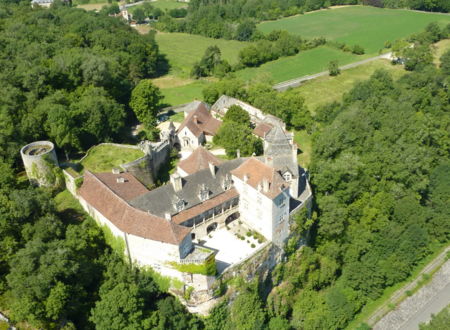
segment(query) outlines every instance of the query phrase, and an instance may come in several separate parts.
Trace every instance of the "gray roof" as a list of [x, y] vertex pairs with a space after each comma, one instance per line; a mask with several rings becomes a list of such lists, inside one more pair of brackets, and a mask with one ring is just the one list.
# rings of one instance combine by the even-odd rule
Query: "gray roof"
[[273, 167], [278, 170], [282, 172], [289, 170], [294, 176], [298, 177], [298, 165], [296, 160], [293, 154], [293, 147], [291, 142], [291, 138], [285, 133], [284, 129], [281, 126], [275, 125], [265, 137], [265, 146], [264, 155], [267, 157], [272, 157]]
[[210, 193], [208, 198], [212, 198], [224, 192], [222, 183], [226, 176], [232, 170], [236, 168], [244, 162], [247, 158], [240, 158], [225, 162], [217, 166], [215, 177], [212, 174], [209, 168], [197, 172], [183, 178], [183, 187], [181, 191], [175, 192], [173, 185], [169, 183], [153, 190], [130, 201], [131, 205], [142, 210], [149, 211], [153, 214], [162, 217], [167, 213], [174, 214], [178, 213], [174, 206], [177, 199], [178, 198], [184, 201], [185, 205], [184, 209], [188, 209], [203, 202], [199, 198], [199, 191], [202, 184], [206, 185]]
[[53, 3], [53, 0], [32, 0], [31, 3], [38, 3], [36, 4], [45, 3]]

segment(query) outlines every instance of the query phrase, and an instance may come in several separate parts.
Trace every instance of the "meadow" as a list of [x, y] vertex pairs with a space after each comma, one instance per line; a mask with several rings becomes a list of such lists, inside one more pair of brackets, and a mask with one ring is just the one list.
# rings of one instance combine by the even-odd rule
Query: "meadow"
[[275, 30], [285, 30], [293, 34], [296, 34], [306, 38], [312, 38], [322, 36], [329, 40], [343, 42], [352, 45], [358, 44], [365, 48], [366, 53], [371, 54], [376, 54], [383, 48], [386, 41], [393, 41], [423, 31], [426, 25], [432, 22], [437, 22], [442, 25], [450, 23], [450, 15], [444, 14], [418, 12], [396, 9], [384, 9], [366, 6], [351, 6], [347, 7], [323, 10], [281, 19], [274, 21], [263, 22], [258, 25], [258, 29], [265, 33]]
[[299, 93], [304, 97], [305, 103], [313, 115], [317, 107], [334, 101], [340, 101], [344, 93], [350, 90], [357, 81], [362, 81], [368, 79], [376, 70], [381, 69], [388, 71], [392, 76], [394, 80], [406, 73], [402, 65], [393, 65], [388, 59], [381, 59], [364, 64], [357, 67], [342, 71], [341, 74], [335, 77], [328, 76], [324, 76], [305, 82], [300, 86], [293, 89]]
[[326, 46], [322, 46], [313, 49], [301, 52], [293, 56], [281, 58], [275, 61], [268, 62], [256, 68], [247, 68], [236, 72], [236, 76], [245, 80], [258, 79], [268, 80], [277, 83], [291, 79], [328, 70], [328, 65], [331, 60], [337, 60], [339, 65], [343, 65], [358, 61], [368, 57], [367, 55], [356, 55]]
[[164, 33], [160, 32], [156, 34], [156, 39], [161, 53], [166, 55], [168, 61], [171, 67], [171, 71], [170, 73], [180, 77], [188, 78], [194, 63], [199, 61], [202, 57], [205, 51], [209, 46], [216, 45], [219, 47], [222, 53], [222, 58], [226, 60], [231, 64], [237, 63], [238, 59], [238, 54], [240, 50], [248, 45], [249, 43], [230, 40], [208, 38], [203, 36], [181, 33]]

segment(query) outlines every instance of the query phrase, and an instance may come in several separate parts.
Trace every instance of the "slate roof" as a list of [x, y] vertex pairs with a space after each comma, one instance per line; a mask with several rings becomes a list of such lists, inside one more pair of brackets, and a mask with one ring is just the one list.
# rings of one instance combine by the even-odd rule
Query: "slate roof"
[[289, 170], [294, 177], [298, 177], [298, 166], [296, 158], [293, 154], [293, 145], [291, 141], [291, 137], [287, 135], [283, 128], [279, 126], [275, 125], [271, 131], [266, 135], [265, 142], [264, 155], [271, 158], [272, 162], [272, 166], [276, 169], [282, 172]]
[[[252, 157], [244, 162], [244, 163], [230, 173], [245, 182], [245, 175], [247, 178], [247, 184], [251, 185], [254, 188], [259, 190], [268, 197], [272, 199], [279, 195], [282, 191], [288, 187], [288, 186], [278, 171], [261, 161], [256, 158]], [[266, 192], [263, 188], [263, 180], [267, 180], [269, 185]]]
[[219, 159], [210, 152], [200, 146], [194, 150], [190, 156], [183, 160], [179, 162], [178, 167], [180, 168], [189, 175], [194, 173], [203, 169], [209, 169], [209, 162], [216, 166], [222, 163], [220, 159]]
[[202, 133], [206, 135], [215, 135], [222, 122], [214, 118], [209, 111], [205, 103], [201, 102], [195, 110], [190, 112], [179, 127], [177, 132], [181, 132], [184, 127], [186, 127], [198, 138]]
[[134, 208], [110, 188], [101, 180], [99, 175], [86, 171], [84, 174], [84, 182], [77, 193], [89, 204], [115, 225], [121, 231], [137, 236], [170, 244], [179, 245], [190, 232], [190, 229], [144, 211]]
[[226, 191], [223, 186], [223, 182], [227, 175], [245, 161], [245, 158], [239, 158], [222, 163], [216, 167], [215, 177], [209, 169], [204, 169], [183, 178], [182, 177], [183, 186], [182, 190], [175, 192], [172, 184], [167, 184], [153, 190], [130, 201], [131, 205], [142, 210], [146, 211], [150, 210], [152, 214], [162, 217], [167, 213], [174, 215], [180, 212], [175, 209], [174, 204], [177, 199], [183, 200], [185, 204], [184, 211], [202, 203], [199, 196], [200, 187], [203, 183], [207, 187], [210, 193], [209, 198], [210, 200]]

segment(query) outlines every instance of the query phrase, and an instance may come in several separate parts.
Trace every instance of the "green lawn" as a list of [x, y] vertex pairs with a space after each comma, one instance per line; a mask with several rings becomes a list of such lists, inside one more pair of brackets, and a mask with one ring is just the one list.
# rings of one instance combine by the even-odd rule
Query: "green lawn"
[[159, 1], [151, 2], [151, 4], [152, 6], [164, 10], [168, 10], [186, 7], [189, 5], [186, 3], [180, 2], [173, 0], [157, 0]]
[[316, 108], [321, 105], [336, 101], [341, 101], [343, 94], [351, 89], [357, 81], [362, 81], [367, 79], [378, 69], [383, 69], [389, 71], [395, 80], [405, 73], [403, 66], [397, 65], [392, 65], [389, 60], [384, 59], [380, 59], [351, 69], [342, 71], [341, 74], [335, 77], [325, 76], [314, 79], [306, 82], [294, 89], [300, 93], [305, 99], [305, 102], [311, 112], [314, 114]]
[[98, 145], [89, 149], [88, 154], [81, 162], [82, 170], [88, 170], [94, 172], [100, 172], [111, 171], [115, 167], [132, 161], [144, 156], [144, 154], [141, 150], [137, 149], [133, 149], [125, 147], [121, 147], [108, 145]]
[[190, 102], [196, 99], [203, 100], [202, 91], [208, 83], [207, 81], [203, 80], [199, 80], [189, 84], [181, 86], [169, 88], [165, 88], [161, 89], [161, 91], [164, 97], [163, 102], [165, 105], [169, 105], [173, 106], [182, 104]]
[[310, 136], [305, 130], [301, 130], [303, 131], [294, 131], [294, 141], [298, 146], [299, 150], [298, 159], [298, 164], [304, 168], [308, 168], [311, 160], [312, 144], [311, 134]]
[[435, 51], [434, 56], [435, 54], [435, 61], [434, 59], [435, 64], [439, 65], [440, 63], [440, 57], [446, 52], [450, 50], [450, 39], [444, 39], [446, 40], [442, 40], [435, 44]]
[[254, 79], [255, 78], [259, 80], [271, 80], [276, 83], [295, 78], [328, 70], [328, 63], [332, 60], [338, 60], [340, 65], [342, 65], [358, 61], [368, 57], [365, 55], [360, 56], [345, 52], [326, 46], [320, 47], [305, 51], [293, 56], [281, 58], [275, 61], [266, 63], [256, 68], [247, 68], [236, 72], [237, 76], [246, 80]]
[[201, 36], [182, 33], [157, 33], [156, 39], [161, 53], [166, 55], [171, 67], [171, 72], [175, 75], [182, 77], [189, 77], [193, 64], [200, 60], [208, 46], [217, 45], [221, 50], [222, 54], [222, 58], [227, 60], [231, 64], [237, 63], [239, 50], [248, 45], [248, 43], [231, 40], [217, 39], [209, 38]]
[[300, 35], [306, 38], [310, 38], [322, 36], [330, 40], [340, 41], [351, 45], [358, 44], [365, 48], [366, 53], [374, 54], [383, 48], [385, 41], [389, 40], [391, 41], [408, 36], [414, 33], [421, 32], [427, 24], [434, 21], [444, 24], [450, 23], [450, 15], [431, 13], [424, 13], [405, 10], [384, 9], [366, 6], [351, 6], [349, 7], [339, 8], [314, 12], [309, 14], [295, 16], [274, 21], [264, 22], [257, 26], [262, 32], [267, 33], [273, 30], [286, 30], [291, 33]]

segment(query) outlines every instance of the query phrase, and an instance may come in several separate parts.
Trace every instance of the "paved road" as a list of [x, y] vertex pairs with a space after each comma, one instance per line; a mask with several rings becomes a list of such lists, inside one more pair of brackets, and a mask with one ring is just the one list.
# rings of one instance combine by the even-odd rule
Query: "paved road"
[[421, 271], [418, 275], [415, 280], [402, 288], [396, 291], [391, 297], [391, 298], [378, 308], [371, 316], [368, 320], [367, 323], [372, 326], [385, 315], [390, 311], [389, 306], [393, 302], [397, 301], [409, 291], [413, 290], [421, 279], [423, 274], [429, 274], [441, 264], [445, 259], [448, 252], [450, 252], [450, 245], [442, 252]]
[[[284, 91], [289, 88], [296, 87], [300, 86], [303, 82], [314, 79], [319, 77], [328, 75], [330, 71], [324, 71], [319, 73], [305, 76], [293, 79], [279, 83], [273, 86], [274, 89], [278, 91]], [[391, 59], [392, 53], [387, 53], [381, 55], [363, 60], [345, 65], [340, 67], [340, 71], [352, 68], [380, 59]]]
[[445, 308], [446, 306], [450, 304], [450, 282], [435, 296], [416, 314], [402, 325], [398, 330], [404, 330], [419, 329], [418, 325], [421, 323], [428, 323], [431, 319], [431, 315], [433, 314], [435, 315]]
[[[398, 330], [409, 330], [418, 329], [420, 323], [429, 321], [432, 314], [436, 314], [450, 303], [450, 260], [447, 260], [437, 272], [433, 276], [430, 282], [421, 288], [413, 295], [403, 300], [397, 308], [387, 314], [373, 326], [373, 330], [383, 330], [387, 329]], [[437, 257], [431, 264], [435, 264]]]

